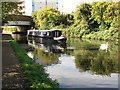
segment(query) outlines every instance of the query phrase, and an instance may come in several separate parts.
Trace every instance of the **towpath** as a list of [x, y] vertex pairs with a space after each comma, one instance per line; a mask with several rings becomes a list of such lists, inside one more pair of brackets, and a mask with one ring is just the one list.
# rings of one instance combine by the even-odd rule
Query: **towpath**
[[14, 52], [8, 40], [7, 41], [7, 36], [10, 36], [6, 34], [2, 34], [2, 42], [1, 40], [2, 44], [2, 88], [5, 89], [17, 89], [15, 90], [19, 89], [21, 90], [25, 89], [26, 85], [26, 81], [24, 79], [24, 73], [23, 75], [22, 71], [20, 67], [20, 64], [18, 58], [16, 57]]

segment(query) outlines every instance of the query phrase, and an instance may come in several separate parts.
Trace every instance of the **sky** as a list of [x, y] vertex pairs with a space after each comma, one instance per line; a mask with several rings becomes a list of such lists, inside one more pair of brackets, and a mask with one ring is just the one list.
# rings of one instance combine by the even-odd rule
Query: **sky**
[[83, 2], [90, 3], [95, 1], [99, 1], [97, 0], [58, 0], [59, 5], [58, 8], [59, 6], [59, 11], [65, 13], [72, 13], [70, 12], [75, 11], [76, 6], [80, 4], [81, 3], [85, 3]]
[[[75, 11], [76, 7], [82, 3], [83, 3], [87, 2], [85, 3], [91, 3], [97, 1], [106, 1], [104, 0], [58, 0], [58, 10], [62, 13], [71, 13]], [[31, 15], [32, 9], [31, 10], [32, 6], [32, 0], [25, 0], [26, 2], [26, 7], [25, 11], [27, 15]], [[37, 2], [38, 1], [40, 0], [33, 0]], [[46, 0], [48, 1], [52, 1], [53, 0]], [[43, 0], [45, 1], [47, 1], [45, 0]], [[21, 0], [21, 1], [22, 1], [23, 0]], [[109, 0], [107, 0], [107, 1], [108, 1]], [[30, 6], [31, 6], [31, 7], [30, 8]]]

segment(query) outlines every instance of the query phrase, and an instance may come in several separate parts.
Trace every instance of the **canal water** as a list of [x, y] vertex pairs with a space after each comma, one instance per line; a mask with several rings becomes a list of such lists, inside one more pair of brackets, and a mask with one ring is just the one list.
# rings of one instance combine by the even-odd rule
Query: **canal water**
[[26, 50], [28, 56], [34, 60], [35, 60], [35, 62], [40, 64], [43, 65], [46, 70], [46, 71], [53, 80], [57, 80], [59, 82], [60, 86], [60, 88], [118, 88], [118, 47], [117, 43], [108, 41], [108, 45], [106, 49], [104, 48], [100, 48], [101, 44], [106, 44], [106, 41], [90, 40], [82, 40], [78, 39], [68, 38], [66, 43], [59, 43], [49, 42], [51, 41], [44, 42], [41, 40], [36, 39], [32, 38], [33, 39], [27, 39], [29, 40], [25, 43], [22, 42], [21, 44]]

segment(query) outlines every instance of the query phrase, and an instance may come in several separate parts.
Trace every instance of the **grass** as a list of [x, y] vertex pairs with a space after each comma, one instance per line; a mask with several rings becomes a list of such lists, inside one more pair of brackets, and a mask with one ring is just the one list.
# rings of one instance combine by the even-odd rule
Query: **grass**
[[33, 60], [27, 56], [26, 51], [22, 48], [21, 47], [17, 42], [10, 37], [8, 37], [10, 41], [10, 43], [13, 49], [21, 64], [21, 67], [26, 77], [25, 78], [28, 82], [29, 87], [27, 88], [58, 88], [59, 86], [58, 82], [55, 80], [51, 80], [53, 79], [49, 78], [49, 76], [45, 71], [45, 70], [42, 65], [35, 63], [34, 60]]

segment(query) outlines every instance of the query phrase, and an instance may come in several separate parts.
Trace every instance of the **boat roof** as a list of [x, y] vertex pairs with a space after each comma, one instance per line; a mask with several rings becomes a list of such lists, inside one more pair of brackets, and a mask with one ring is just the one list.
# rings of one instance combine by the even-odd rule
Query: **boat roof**
[[36, 31], [45, 32], [52, 31], [50, 32], [55, 31], [60, 31], [62, 30], [53, 29], [55, 30], [52, 29], [50, 30], [27, 30], [30, 31]]

